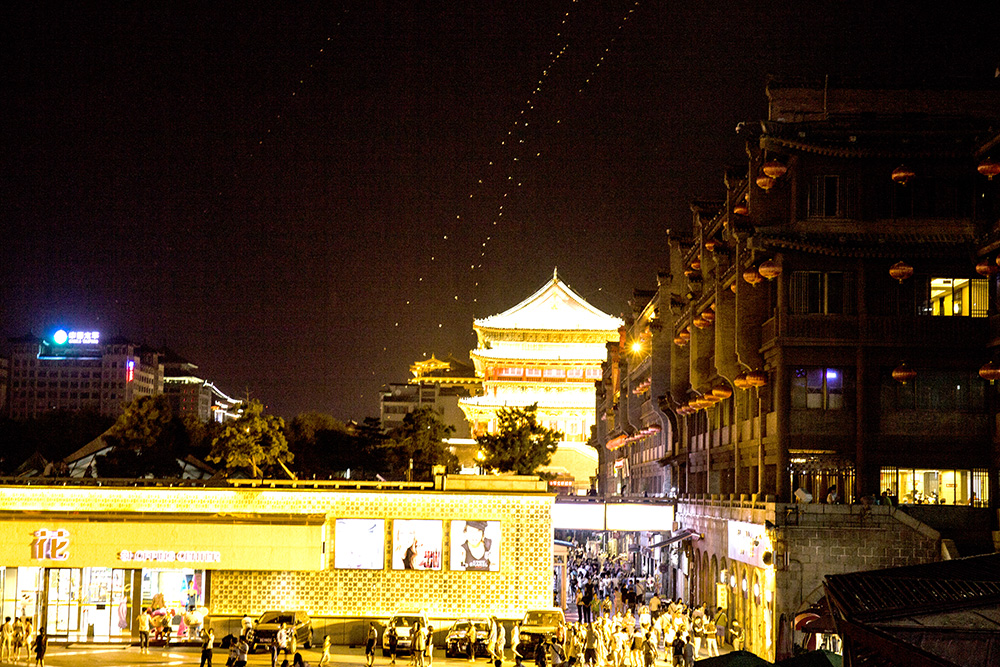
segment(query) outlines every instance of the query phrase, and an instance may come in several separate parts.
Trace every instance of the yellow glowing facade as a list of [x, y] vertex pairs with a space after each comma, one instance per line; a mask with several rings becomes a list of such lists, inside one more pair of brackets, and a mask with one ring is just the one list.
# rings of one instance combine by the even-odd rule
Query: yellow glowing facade
[[[16, 594], [2, 600], [5, 612], [25, 610], [61, 633], [83, 639], [84, 620], [105, 608], [112, 610], [105, 638], [130, 635], [135, 628], [117, 626], [117, 618], [134, 619], [140, 605], [148, 605], [150, 574], [173, 581], [185, 571], [201, 586], [199, 601], [218, 618], [275, 609], [301, 609], [316, 617], [383, 619], [399, 608], [422, 608], [435, 620], [468, 615], [518, 617], [528, 608], [552, 604], [552, 496], [535, 485], [466, 491], [456, 477], [454, 485], [384, 485], [390, 488], [292, 488], [293, 483], [229, 488], [0, 486], [0, 522], [5, 539], [0, 541], [0, 576]], [[481, 572], [453, 570], [447, 556], [452, 550], [451, 524], [468, 520], [497, 522], [500, 538], [498, 570]], [[403, 519], [437, 521], [441, 533], [439, 569], [415, 570], [393, 569], [393, 530]], [[380, 568], [367, 569], [337, 568], [337, 519], [376, 520], [385, 526]], [[104, 572], [119, 587], [88, 608], [87, 582]], [[46, 611], [45, 584], [57, 581], [68, 593], [58, 613]]]
[[567, 442], [587, 442], [595, 419], [594, 382], [601, 379], [601, 363], [606, 357], [606, 342], [618, 340], [622, 320], [604, 313], [591, 305], [559, 279], [554, 271], [552, 280], [524, 301], [503, 313], [473, 321], [479, 344], [471, 355], [483, 387], [483, 395], [462, 399], [459, 403], [475, 433], [495, 433], [497, 411], [506, 407], [521, 408], [537, 403], [539, 423], [563, 433]]

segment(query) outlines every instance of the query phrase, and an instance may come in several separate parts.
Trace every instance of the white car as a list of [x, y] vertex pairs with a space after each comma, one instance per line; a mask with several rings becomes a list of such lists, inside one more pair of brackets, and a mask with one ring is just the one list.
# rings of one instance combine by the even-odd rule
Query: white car
[[397, 654], [412, 652], [412, 639], [411, 632], [415, 623], [419, 622], [420, 626], [426, 629], [429, 624], [426, 613], [421, 610], [403, 610], [395, 613], [386, 624], [382, 639], [383, 656], [390, 656], [390, 629], [395, 629], [397, 639], [396, 650]]

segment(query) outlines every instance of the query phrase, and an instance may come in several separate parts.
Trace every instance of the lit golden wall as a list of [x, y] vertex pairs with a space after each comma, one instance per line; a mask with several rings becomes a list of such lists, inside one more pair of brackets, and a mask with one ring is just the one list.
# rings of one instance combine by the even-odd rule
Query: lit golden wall
[[[383, 518], [387, 520], [385, 564], [390, 567], [391, 519], [440, 519], [444, 521], [443, 567], [441, 571], [341, 570], [329, 569], [319, 572], [255, 570], [257, 563], [247, 563], [244, 571], [212, 571], [210, 609], [217, 614], [258, 613], [268, 609], [303, 609], [316, 616], [386, 616], [401, 607], [420, 607], [436, 618], [470, 614], [493, 614], [503, 617], [518, 617], [529, 607], [550, 606], [552, 601], [552, 498], [551, 494], [341, 491], [174, 488], [163, 489], [137, 488], [123, 489], [47, 487], [0, 487], [0, 511], [38, 511], [42, 520], [47, 512], [85, 511], [108, 512], [250, 514], [325, 514], [328, 519], [326, 534], [332, 535], [334, 518]], [[500, 571], [496, 572], [461, 572], [448, 570], [449, 539], [448, 521], [452, 519], [500, 520], [502, 535]], [[114, 567], [115, 563], [90, 563], [94, 566]], [[128, 536], [129, 525], [121, 523], [121, 529]]]

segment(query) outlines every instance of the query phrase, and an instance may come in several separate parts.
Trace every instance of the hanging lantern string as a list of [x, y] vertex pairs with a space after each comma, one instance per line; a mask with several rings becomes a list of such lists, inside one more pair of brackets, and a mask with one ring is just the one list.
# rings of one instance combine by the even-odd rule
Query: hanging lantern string
[[[448, 223], [450, 231], [435, 239], [426, 261], [429, 269], [445, 256], [450, 260], [471, 253], [463, 262], [467, 267], [471, 287], [464, 298], [458, 291], [451, 296], [453, 301], [469, 300], [475, 318], [481, 287], [481, 274], [489, 252], [502, 237], [503, 223], [511, 202], [524, 185], [523, 176], [527, 161], [542, 159], [541, 151], [531, 149], [531, 141], [539, 135], [538, 130], [561, 124], [562, 119], [555, 115], [535, 120], [537, 106], [544, 98], [548, 87], [562, 70], [570, 49], [566, 31], [573, 18], [573, 9], [579, 0], [571, 0], [567, 11], [563, 12], [556, 27], [554, 40], [558, 46], [549, 51], [549, 57], [532, 83], [530, 91], [501, 136], [497, 139], [496, 154], [490, 159], [485, 159], [473, 181], [462, 208], [466, 210], [465, 217], [460, 209]], [[621, 32], [641, 4], [636, 0], [624, 13], [616, 25], [616, 30], [577, 90], [582, 93], [606, 59]], [[468, 235], [470, 229], [477, 230], [479, 238], [465, 249], [455, 247], [455, 241]], [[492, 212], [483, 216], [474, 212], [477, 200], [492, 200]], [[413, 306], [419, 299], [412, 294], [404, 298], [406, 308]], [[422, 288], [426, 282], [418, 270], [414, 287]]]

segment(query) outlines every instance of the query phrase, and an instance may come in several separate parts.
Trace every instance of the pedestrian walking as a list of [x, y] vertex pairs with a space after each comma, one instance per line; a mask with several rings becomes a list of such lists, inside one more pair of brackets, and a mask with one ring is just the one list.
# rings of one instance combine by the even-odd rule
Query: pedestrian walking
[[424, 629], [418, 620], [414, 624], [411, 647], [413, 654], [415, 667], [424, 667], [424, 655], [426, 644]]
[[48, 639], [44, 627], [39, 632], [38, 636], [35, 641], [36, 667], [44, 667], [44, 659], [47, 648]]
[[331, 662], [331, 657], [330, 653], [331, 645], [331, 641], [329, 635], [324, 635], [322, 654], [318, 666], [320, 667], [324, 667]]

